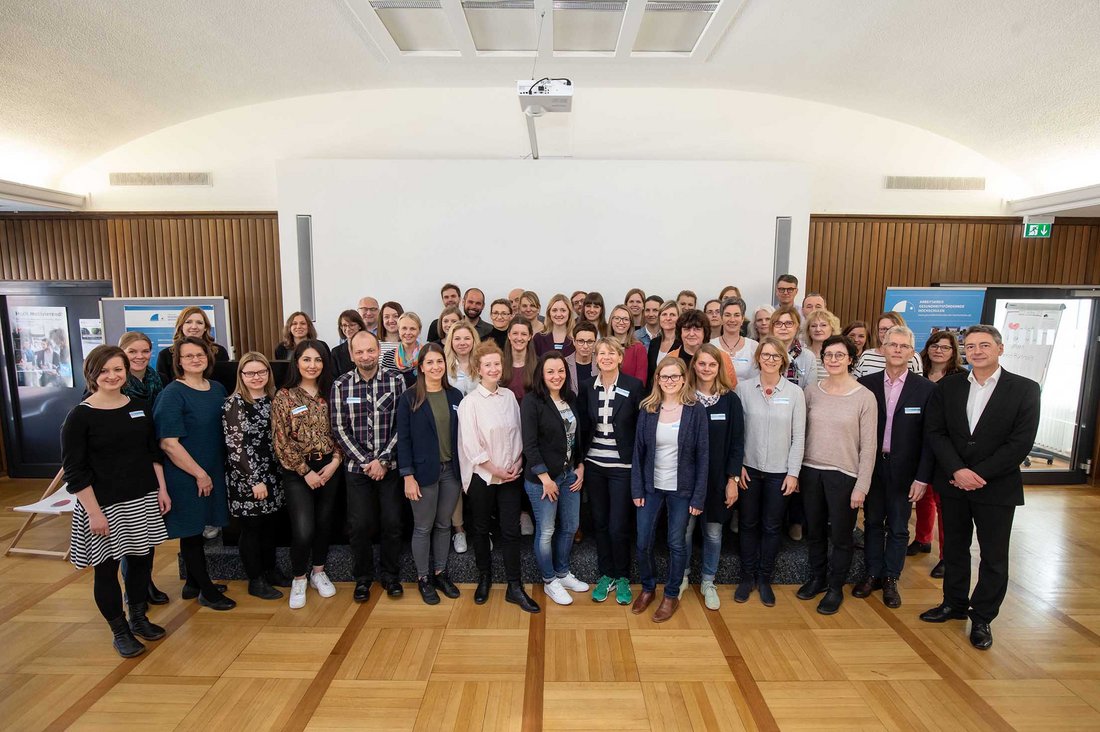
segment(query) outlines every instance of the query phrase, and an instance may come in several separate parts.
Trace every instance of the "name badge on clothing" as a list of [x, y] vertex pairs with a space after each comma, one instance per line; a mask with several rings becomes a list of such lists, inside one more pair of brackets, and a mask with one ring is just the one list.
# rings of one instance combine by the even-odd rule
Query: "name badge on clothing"
[[451, 407], [453, 411], [457, 413], [459, 410], [459, 409], [458, 405], [452, 405]]
[[790, 404], [790, 397], [773, 397], [771, 401], [773, 405], [774, 404], [781, 405], [786, 405]]
[[295, 406], [291, 411], [291, 415], [298, 415], [306, 413], [308, 410], [308, 406], [306, 405]]
[[563, 348], [564, 344], [555, 343], [554, 345], [554, 349], [557, 350], [563, 350]]
[[904, 413], [908, 415], [913, 415], [921, 413], [921, 407], [918, 406], [914, 407], [904, 407]]
[[619, 395], [625, 397], [629, 397], [631, 392], [620, 387], [616, 387], [615, 392]]
[[361, 398], [359, 397], [349, 396], [346, 400], [346, 404], [361, 404]]
[[726, 421], [726, 413], [716, 413], [709, 416], [712, 421]]
[[129, 416], [133, 419], [141, 418], [145, 416], [145, 412], [142, 410], [129, 411]]

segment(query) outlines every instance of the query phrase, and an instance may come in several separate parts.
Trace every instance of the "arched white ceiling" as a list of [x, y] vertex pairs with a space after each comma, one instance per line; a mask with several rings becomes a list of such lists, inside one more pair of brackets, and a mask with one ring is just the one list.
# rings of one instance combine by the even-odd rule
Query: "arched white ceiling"
[[[644, 103], [644, 88], [716, 88], [754, 91], [828, 103], [911, 124], [959, 142], [1026, 178], [1037, 192], [1096, 182], [1100, 174], [1100, 4], [1094, 0], [999, 0], [995, 2], [880, 0], [869, 3], [816, 0], [745, 0], [707, 59], [591, 58], [539, 57], [537, 73], [569, 76], [579, 88], [638, 88], [638, 103]], [[382, 58], [353, 10], [362, 11], [363, 0], [238, 0], [228, 3], [219, 0], [43, 3], [2, 0], [0, 24], [0, 177], [47, 186], [98, 155], [156, 130], [222, 110], [284, 98], [335, 91], [391, 87], [508, 87], [531, 73], [531, 58]]]

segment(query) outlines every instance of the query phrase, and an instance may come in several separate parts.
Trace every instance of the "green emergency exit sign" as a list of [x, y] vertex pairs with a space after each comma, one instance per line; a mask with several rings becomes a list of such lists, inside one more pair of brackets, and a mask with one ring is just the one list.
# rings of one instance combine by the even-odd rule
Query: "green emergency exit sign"
[[1023, 238], [1051, 238], [1052, 224], [1048, 223], [1028, 223], [1024, 225], [1024, 231]]

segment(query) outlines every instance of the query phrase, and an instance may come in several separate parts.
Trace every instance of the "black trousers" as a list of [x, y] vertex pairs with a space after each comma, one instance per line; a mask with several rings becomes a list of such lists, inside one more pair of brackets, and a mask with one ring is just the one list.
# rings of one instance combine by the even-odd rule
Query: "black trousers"
[[506, 579], [510, 581], [521, 581], [521, 570], [519, 545], [520, 535], [519, 518], [524, 491], [522, 477], [508, 483], [489, 486], [479, 475], [474, 474], [466, 495], [467, 505], [472, 517], [470, 529], [477, 567], [480, 573], [491, 573], [490, 533], [493, 509], [496, 508], [500, 526], [499, 545], [503, 555]]
[[187, 584], [192, 585], [199, 588], [200, 592], [210, 600], [217, 599], [221, 593], [215, 588], [209, 575], [204, 548], [205, 540], [201, 533], [187, 537], [181, 537], [179, 541], [180, 553], [184, 563]]
[[741, 581], [759, 578], [770, 581], [774, 571], [776, 559], [781, 543], [780, 532], [789, 497], [782, 494], [782, 486], [787, 473], [767, 473], [745, 466], [750, 481], [740, 492], [738, 502], [740, 553], [742, 569]]
[[878, 456], [864, 508], [865, 536], [865, 556], [868, 575], [881, 578], [899, 578], [903, 568], [909, 539], [908, 524], [912, 508], [908, 496], [912, 481], [912, 476], [898, 475], [888, 457]]
[[[123, 602], [118, 579], [120, 560], [109, 559], [94, 566], [94, 579], [93, 592], [97, 607], [106, 620], [111, 621], [123, 616]], [[147, 602], [147, 594], [153, 562], [153, 553], [142, 555], [126, 555], [128, 571], [124, 579], [128, 599], [131, 604], [139, 604]]]
[[276, 569], [276, 550], [273, 524], [276, 514], [266, 514], [257, 516], [237, 517], [241, 530], [238, 544], [238, 550], [246, 575], [250, 580], [259, 579], [265, 572]]
[[400, 578], [400, 557], [402, 533], [402, 509], [406, 501], [403, 490], [401, 477], [395, 469], [389, 469], [381, 480], [375, 480], [362, 473], [346, 472], [347, 512], [350, 542], [353, 558], [353, 572], [356, 582], [372, 582], [375, 574], [374, 567], [373, 537], [380, 534], [380, 576], [384, 583]]
[[[310, 488], [303, 477], [294, 472], [284, 470], [282, 483], [285, 494], [292, 535], [290, 554], [293, 576], [298, 577], [304, 576], [309, 570], [311, 559], [314, 566], [323, 566], [326, 562], [330, 541], [330, 532], [338, 491], [338, 482], [342, 473], [338, 471], [328, 483], [315, 490]], [[315, 470], [321, 469], [327, 460], [319, 461]]]
[[[841, 589], [846, 581], [853, 557], [853, 533], [857, 512], [851, 508], [851, 494], [857, 479], [835, 470], [821, 470], [804, 466], [800, 476], [800, 487], [806, 519], [806, 538], [810, 568], [810, 578], [825, 577], [831, 589]], [[831, 540], [833, 547], [831, 564], [828, 555], [828, 545]]]
[[598, 568], [600, 574], [614, 579], [629, 577], [632, 545], [630, 525], [632, 514], [636, 512], [632, 502], [629, 470], [622, 468], [605, 468], [589, 462], [585, 464], [584, 491], [588, 495], [593, 531], [596, 540]]
[[[953, 608], [969, 608], [970, 618], [976, 622], [989, 623], [996, 618], [1008, 588], [1010, 538], [1015, 506], [983, 504], [941, 494], [944, 534], [944, 603]], [[974, 590], [970, 594], [971, 560], [970, 546], [976, 529], [980, 553], [978, 577]]]

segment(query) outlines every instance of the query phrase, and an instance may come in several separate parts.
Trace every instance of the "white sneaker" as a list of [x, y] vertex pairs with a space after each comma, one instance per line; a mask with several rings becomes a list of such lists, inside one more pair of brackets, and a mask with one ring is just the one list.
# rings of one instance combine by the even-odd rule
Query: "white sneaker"
[[212, 526], [205, 526], [202, 534], [205, 539], [210, 540], [215, 538], [219, 535], [221, 530], [220, 527]]
[[573, 599], [566, 590], [559, 579], [555, 579], [544, 585], [544, 592], [551, 600], [560, 605], [569, 605], [573, 603]]
[[703, 580], [700, 587], [704, 600], [705, 606], [710, 610], [718, 610], [720, 607], [720, 600], [718, 592], [713, 581], [707, 581]]
[[521, 536], [530, 536], [534, 534], [534, 524], [530, 515], [523, 511], [520, 516], [520, 520]]
[[680, 585], [680, 589], [679, 596], [682, 600], [684, 598], [688, 588], [689, 584], [689, 578], [686, 572]]
[[564, 577], [557, 579], [565, 589], [575, 592], [588, 592], [590, 588], [589, 584], [579, 580], [570, 572]]
[[468, 548], [466, 536], [465, 532], [458, 532], [453, 535], [452, 540], [454, 551], [459, 554], [467, 552]]
[[307, 580], [304, 578], [293, 578], [289, 601], [289, 607], [292, 609], [300, 609], [306, 604], [306, 596]]
[[336, 590], [324, 571], [311, 573], [309, 580], [309, 584], [324, 598], [335, 596]]

